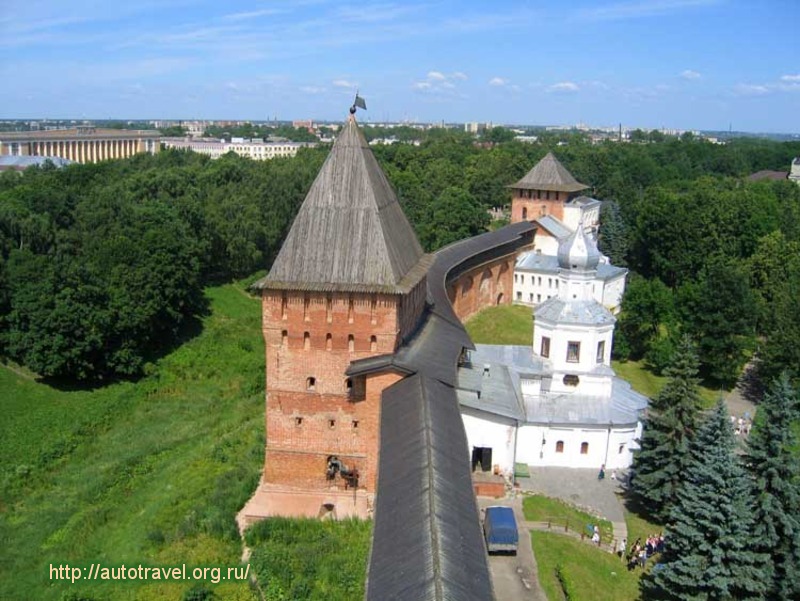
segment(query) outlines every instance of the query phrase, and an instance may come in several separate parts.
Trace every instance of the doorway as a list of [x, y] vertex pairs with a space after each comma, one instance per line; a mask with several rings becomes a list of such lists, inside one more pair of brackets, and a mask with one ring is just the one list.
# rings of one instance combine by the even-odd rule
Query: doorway
[[471, 464], [473, 472], [479, 470], [485, 472], [490, 472], [492, 469], [492, 448], [488, 447], [473, 447]]

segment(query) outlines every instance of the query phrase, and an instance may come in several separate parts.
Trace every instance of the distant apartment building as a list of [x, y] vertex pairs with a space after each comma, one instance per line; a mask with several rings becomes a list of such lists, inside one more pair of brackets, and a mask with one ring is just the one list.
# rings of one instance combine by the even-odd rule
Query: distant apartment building
[[233, 152], [241, 156], [257, 160], [266, 160], [278, 158], [294, 157], [300, 148], [316, 146], [312, 143], [284, 142], [268, 142], [238, 138], [234, 138], [229, 142], [214, 138], [201, 138], [197, 139], [183, 138], [165, 138], [161, 140], [165, 148], [186, 149], [209, 156], [213, 159], [218, 158], [228, 152]]
[[487, 123], [469, 122], [464, 125], [465, 132], [474, 134], [478, 135], [483, 133], [487, 130], [492, 128], [492, 123]]
[[92, 126], [79, 126], [75, 128], [40, 131], [14, 132], [0, 132], [0, 156], [27, 156], [58, 157], [81, 163], [94, 163], [105, 160], [124, 158], [143, 152], [154, 154], [159, 151], [160, 132], [155, 130], [129, 130], [96, 128]]

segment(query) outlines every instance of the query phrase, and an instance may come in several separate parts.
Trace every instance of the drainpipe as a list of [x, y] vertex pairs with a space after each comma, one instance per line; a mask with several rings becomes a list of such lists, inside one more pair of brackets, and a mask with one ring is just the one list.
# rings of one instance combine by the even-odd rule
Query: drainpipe
[[606, 448], [604, 465], [608, 466], [608, 461], [610, 442], [610, 436], [613, 424], [609, 424], [607, 435], [607, 443]]
[[516, 467], [517, 449], [519, 429], [519, 420], [515, 420], [515, 429], [514, 434], [515, 438], [514, 443], [512, 463], [512, 486], [515, 487], [517, 483], [516, 474]]

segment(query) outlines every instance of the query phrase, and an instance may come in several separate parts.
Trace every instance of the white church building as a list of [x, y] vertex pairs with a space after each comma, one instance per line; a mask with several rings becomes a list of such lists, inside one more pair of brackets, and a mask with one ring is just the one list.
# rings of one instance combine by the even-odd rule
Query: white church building
[[477, 345], [459, 371], [457, 391], [463, 420], [472, 454], [473, 467], [513, 474], [515, 462], [533, 465], [615, 469], [630, 466], [642, 428], [641, 420], [649, 399], [633, 390], [627, 382], [616, 377], [610, 363], [615, 317], [597, 293], [598, 271], [602, 269], [601, 256], [594, 239], [581, 222], [569, 235], [561, 237], [552, 274], [544, 276], [555, 280], [550, 298], [543, 300], [533, 308], [532, 346]]

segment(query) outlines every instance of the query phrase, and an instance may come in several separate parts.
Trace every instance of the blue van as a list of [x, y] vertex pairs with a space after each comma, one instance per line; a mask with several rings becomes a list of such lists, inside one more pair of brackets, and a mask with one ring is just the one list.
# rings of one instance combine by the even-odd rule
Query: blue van
[[501, 506], [492, 506], [486, 508], [483, 529], [488, 552], [493, 553], [503, 552], [516, 554], [518, 545], [518, 532], [516, 522], [512, 508]]

